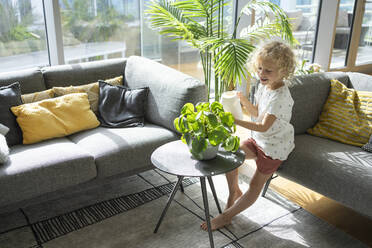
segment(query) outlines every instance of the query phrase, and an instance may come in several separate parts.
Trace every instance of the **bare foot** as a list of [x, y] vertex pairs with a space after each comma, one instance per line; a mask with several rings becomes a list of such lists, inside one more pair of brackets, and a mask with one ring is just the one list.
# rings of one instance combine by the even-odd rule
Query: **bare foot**
[[230, 194], [227, 202], [227, 203], [225, 207], [225, 210], [231, 207], [235, 202], [236, 201], [243, 195], [242, 191], [239, 189], [240, 190], [236, 191], [231, 195]]
[[[216, 217], [212, 219], [211, 220], [211, 230], [213, 231], [217, 229], [221, 228], [231, 223], [231, 219], [230, 219], [223, 213], [221, 214], [220, 214]], [[208, 223], [204, 222], [201, 224], [201, 228], [206, 231], [208, 230], [207, 224]]]

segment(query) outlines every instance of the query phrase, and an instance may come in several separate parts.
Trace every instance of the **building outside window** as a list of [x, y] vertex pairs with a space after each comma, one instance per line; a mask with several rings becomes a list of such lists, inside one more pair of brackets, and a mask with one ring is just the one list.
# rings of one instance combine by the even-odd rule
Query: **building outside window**
[[361, 65], [372, 62], [372, 58], [371, 54], [372, 48], [372, 1], [366, 1], [365, 9], [363, 17], [361, 32], [359, 42], [358, 52], [357, 54], [356, 65]]
[[349, 40], [351, 37], [351, 30], [355, 0], [341, 0], [339, 7], [337, 20], [336, 25], [334, 41], [331, 63], [330, 68], [338, 68], [346, 66], [346, 56]]
[[280, 6], [285, 12], [290, 19], [292, 26], [293, 35], [297, 39], [299, 43], [295, 50], [297, 57], [299, 61], [306, 60], [311, 62], [313, 59], [313, 53], [315, 37], [315, 33], [317, 25], [317, 20], [319, 5], [319, 0], [272, 0], [270, 1]]

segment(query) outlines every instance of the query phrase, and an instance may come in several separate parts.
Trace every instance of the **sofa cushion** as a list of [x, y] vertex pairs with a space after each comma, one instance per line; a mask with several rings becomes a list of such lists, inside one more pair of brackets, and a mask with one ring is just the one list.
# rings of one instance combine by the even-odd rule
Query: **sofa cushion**
[[84, 149], [94, 157], [97, 168], [98, 177], [101, 178], [112, 176], [121, 173], [129, 173], [141, 169], [151, 167], [150, 155], [158, 147], [170, 141], [176, 140], [178, 136], [170, 130], [151, 124], [147, 124], [143, 127], [119, 128], [109, 128], [99, 127], [95, 129], [85, 131], [69, 136], [69, 138], [79, 146]]
[[17, 106], [22, 104], [20, 86], [18, 82], [17, 82], [7, 86], [0, 87], [0, 123], [6, 126], [10, 129], [5, 137], [9, 146], [22, 143], [22, 132], [16, 120], [16, 118], [11, 111], [10, 107]]
[[17, 145], [12, 147], [9, 159], [4, 165], [0, 166], [0, 205], [2, 206], [50, 192], [87, 181], [96, 177], [96, 167], [94, 163], [94, 158], [74, 143], [65, 138], [59, 138], [31, 145]]
[[75, 93], [51, 99], [47, 99], [39, 102], [24, 104], [19, 106], [11, 107], [12, 112], [17, 116], [17, 121], [23, 132], [23, 144], [30, 144], [53, 138], [65, 136], [80, 131], [97, 127], [100, 124], [95, 115], [90, 108], [87, 95], [86, 93]]
[[367, 214], [372, 218], [372, 196], [371, 192], [372, 186], [372, 157], [369, 152], [364, 151], [359, 147], [348, 145], [327, 139], [305, 134], [295, 136], [295, 142], [296, 146], [293, 152], [289, 156], [287, 160], [282, 164], [277, 173], [282, 176], [329, 197], [338, 200], [343, 204], [359, 211]]
[[202, 101], [206, 101], [207, 97], [205, 84], [192, 77], [166, 66], [142, 57], [132, 56], [128, 59], [125, 71], [125, 84], [130, 88], [150, 87], [146, 109], [146, 119], [153, 123], [175, 131], [173, 124], [174, 119], [179, 116], [180, 111], [185, 103], [189, 102], [195, 104]]
[[[349, 81], [347, 74], [342, 72], [328, 72], [326, 73], [316, 73], [308, 75], [298, 76], [294, 77], [291, 81], [290, 91], [294, 102], [292, 113], [291, 123], [293, 124], [295, 130], [295, 134], [300, 134], [305, 133], [307, 129], [313, 127], [317, 122], [322, 110], [324, 104], [328, 96], [330, 87], [330, 80], [334, 78], [338, 80], [348, 87]], [[309, 92], [313, 92], [310, 95]]]
[[337, 80], [331, 80], [331, 89], [327, 100], [324, 106], [318, 122], [314, 127], [308, 129], [308, 133], [314, 135], [331, 139], [344, 143], [361, 147], [363, 145], [368, 142], [370, 135], [372, 135], [372, 103], [372, 92], [364, 91], [358, 91], [346, 87]]
[[21, 95], [22, 101], [25, 105], [25, 103], [30, 103], [39, 101], [52, 98], [54, 97], [54, 92], [52, 89], [48, 89], [48, 90], [41, 91], [27, 94], [23, 94]]
[[[99, 85], [98, 82], [77, 86], [61, 87], [53, 87], [53, 90], [56, 97], [60, 96], [73, 93], [81, 93], [83, 92], [88, 94], [88, 98], [90, 105], [91, 108], [93, 112], [98, 113], [99, 89]], [[123, 85], [123, 76], [118, 76], [120, 77], [116, 77], [104, 81], [112, 85]]]
[[22, 94], [26, 94], [45, 90], [46, 88], [43, 76], [39, 68], [35, 68], [33, 69], [21, 70], [12, 72], [0, 73], [0, 87], [8, 85], [15, 82], [19, 82], [21, 86], [21, 90]]
[[44, 77], [46, 88], [58, 87], [64, 87], [72, 85], [82, 85], [94, 82], [96, 82], [100, 79], [104, 80], [105, 79], [117, 77], [123, 75], [126, 62], [126, 59], [112, 59], [108, 60], [98, 61], [75, 64], [67, 65], [63, 65], [48, 67], [43, 67], [42, 72]]
[[352, 72], [347, 72], [348, 77], [349, 75], [350, 82], [349, 86], [350, 88], [354, 88], [355, 90], [364, 91], [372, 91], [372, 76], [367, 74]]
[[137, 89], [130, 89], [126, 87], [120, 86], [114, 86], [109, 84], [104, 81], [99, 81], [99, 95], [99, 103], [98, 107], [99, 111], [99, 118], [102, 126], [107, 127], [129, 127], [144, 126], [145, 107], [146, 107], [148, 92], [148, 87], [145, 87]]

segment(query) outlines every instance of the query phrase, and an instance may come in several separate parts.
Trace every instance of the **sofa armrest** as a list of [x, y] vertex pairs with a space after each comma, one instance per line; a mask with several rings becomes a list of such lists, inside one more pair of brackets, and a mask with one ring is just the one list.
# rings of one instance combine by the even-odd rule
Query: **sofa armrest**
[[145, 119], [153, 123], [162, 126], [174, 131], [173, 122], [176, 117], [179, 116], [181, 109], [185, 103], [190, 102], [194, 104], [207, 100], [207, 92], [205, 84], [194, 78], [164, 65], [143, 57], [132, 56], [128, 58], [124, 74], [126, 87], [134, 88], [145, 87], [146, 85], [150, 89], [147, 101]]

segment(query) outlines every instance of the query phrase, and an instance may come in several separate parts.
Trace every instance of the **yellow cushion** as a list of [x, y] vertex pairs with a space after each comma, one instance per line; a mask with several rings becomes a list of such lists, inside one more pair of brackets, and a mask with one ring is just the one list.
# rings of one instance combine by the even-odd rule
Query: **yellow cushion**
[[32, 144], [44, 140], [58, 137], [62, 137], [80, 131], [97, 127], [100, 124], [95, 115], [91, 110], [86, 93], [75, 93], [55, 98], [44, 100], [37, 102], [11, 107], [11, 111], [16, 115], [16, 119], [23, 133], [23, 144]]
[[[78, 86], [60, 87], [53, 87], [53, 90], [55, 94], [55, 96], [60, 96], [73, 93], [82, 93], [84, 92], [88, 94], [88, 99], [92, 110], [96, 113], [98, 112], [99, 89], [99, 85], [98, 82], [94, 82], [96, 83], [92, 83]], [[105, 82], [106, 82], [112, 85], [123, 85], [123, 76], [119, 76], [114, 78], [105, 80]]]
[[22, 101], [25, 105], [25, 103], [30, 103], [39, 101], [52, 98], [54, 97], [54, 93], [53, 89], [49, 89], [47, 90], [38, 92], [27, 94], [25, 94], [21, 95]]
[[334, 79], [331, 82], [331, 87], [329, 95], [319, 118], [319, 122], [312, 128], [307, 130], [310, 134], [335, 140], [344, 143], [357, 146], [361, 146], [367, 143], [372, 133], [372, 92], [364, 91], [358, 91], [348, 88], [338, 81]]

